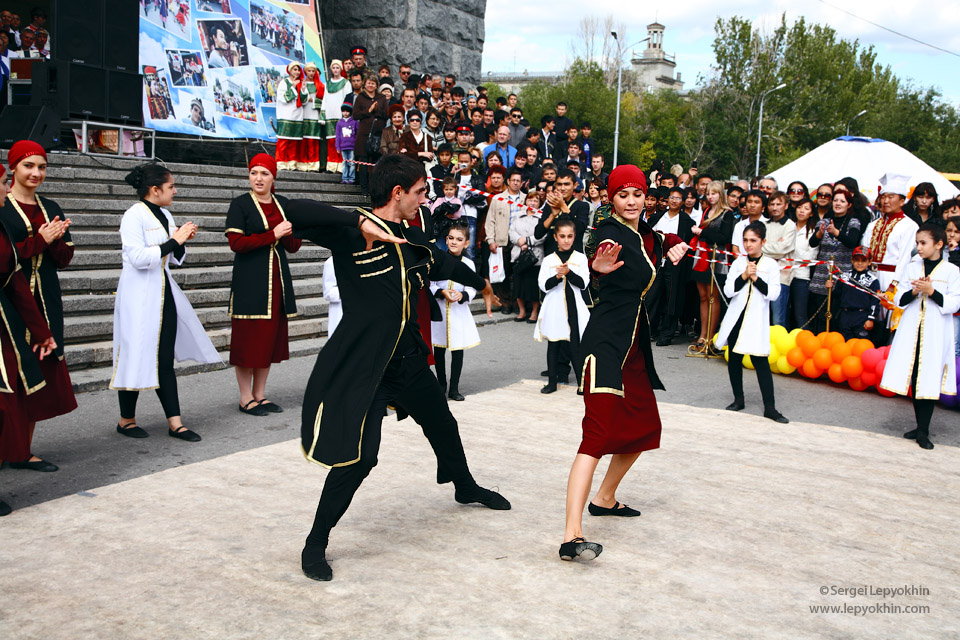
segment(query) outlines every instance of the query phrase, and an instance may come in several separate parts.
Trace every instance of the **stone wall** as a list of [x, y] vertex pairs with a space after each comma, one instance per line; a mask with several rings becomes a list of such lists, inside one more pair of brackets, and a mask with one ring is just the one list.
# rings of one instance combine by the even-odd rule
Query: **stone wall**
[[390, 64], [395, 82], [400, 62], [411, 64], [414, 73], [453, 73], [461, 84], [472, 86], [480, 81], [486, 0], [389, 0], [383, 3], [367, 0], [321, 0], [321, 22], [327, 63], [334, 58], [343, 59], [353, 46], [362, 45], [368, 49], [368, 63], [375, 68], [382, 63]]

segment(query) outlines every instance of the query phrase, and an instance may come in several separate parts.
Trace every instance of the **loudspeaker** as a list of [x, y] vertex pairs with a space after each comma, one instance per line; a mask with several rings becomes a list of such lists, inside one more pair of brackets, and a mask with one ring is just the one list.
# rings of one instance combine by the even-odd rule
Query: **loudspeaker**
[[[104, 47], [110, 44], [104, 37], [104, 0], [52, 0], [50, 13], [53, 18], [52, 41], [53, 46], [52, 57], [57, 60], [102, 67], [104, 60]], [[140, 3], [126, 2], [136, 11]]]
[[104, 0], [104, 19], [103, 26], [104, 32], [102, 61], [105, 68], [125, 71], [137, 71], [139, 62], [139, 4], [128, 0]]
[[0, 147], [7, 148], [19, 140], [24, 139], [33, 140], [48, 150], [59, 144], [60, 130], [60, 119], [54, 111], [44, 106], [24, 106], [8, 105], [0, 114]]
[[107, 86], [107, 116], [109, 120], [132, 124], [142, 124], [143, 79], [140, 74], [121, 71], [108, 71]]
[[102, 68], [58, 61], [35, 62], [31, 104], [51, 107], [63, 120], [75, 117], [83, 119], [105, 118], [107, 114], [107, 71]]

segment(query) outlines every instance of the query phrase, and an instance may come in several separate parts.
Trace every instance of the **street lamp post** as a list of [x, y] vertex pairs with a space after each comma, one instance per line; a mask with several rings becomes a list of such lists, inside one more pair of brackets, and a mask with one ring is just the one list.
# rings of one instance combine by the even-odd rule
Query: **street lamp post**
[[850, 136], [850, 126], [853, 121], [859, 117], [867, 113], [867, 109], [864, 109], [850, 119], [847, 124], [846, 129], [846, 136]]
[[786, 87], [786, 83], [781, 83], [780, 85], [763, 93], [760, 102], [759, 116], [758, 131], [757, 148], [755, 170], [755, 177], [759, 177], [760, 152], [762, 137], [762, 131], [763, 109], [766, 96], [771, 93]]
[[[617, 95], [615, 125], [615, 132], [613, 156], [613, 168], [618, 167], [618, 153], [619, 131], [621, 95], [622, 73], [622, 63], [621, 65], [622, 51], [616, 30], [610, 32], [617, 43], [618, 48], [617, 51], [618, 75], [617, 84]], [[650, 40], [650, 36], [630, 45], [632, 47], [644, 42]]]

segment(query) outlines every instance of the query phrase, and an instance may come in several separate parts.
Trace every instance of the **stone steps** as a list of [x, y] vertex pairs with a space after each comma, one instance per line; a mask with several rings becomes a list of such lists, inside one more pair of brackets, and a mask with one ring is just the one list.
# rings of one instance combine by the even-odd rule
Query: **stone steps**
[[[121, 271], [119, 266], [110, 269], [68, 269], [59, 273], [61, 289], [64, 293], [111, 293], [115, 292]], [[190, 266], [190, 261], [185, 266], [172, 269], [172, 277], [185, 292], [194, 288], [206, 288], [230, 285], [232, 274], [232, 265], [209, 267]], [[290, 266], [295, 285], [299, 278], [318, 276], [322, 274], [322, 263], [308, 262], [293, 262]], [[321, 255], [323, 261], [329, 256], [329, 250], [323, 249]]]
[[[119, 269], [122, 265], [122, 256], [118, 245], [116, 249], [93, 249], [77, 250], [69, 268], [86, 269]], [[219, 246], [212, 246], [188, 247], [185, 259], [186, 263], [196, 266], [218, 266], [233, 265], [234, 254], [225, 241]], [[310, 243], [305, 243], [297, 253], [287, 255], [289, 263], [310, 261], [316, 263], [322, 263], [330, 251]]]

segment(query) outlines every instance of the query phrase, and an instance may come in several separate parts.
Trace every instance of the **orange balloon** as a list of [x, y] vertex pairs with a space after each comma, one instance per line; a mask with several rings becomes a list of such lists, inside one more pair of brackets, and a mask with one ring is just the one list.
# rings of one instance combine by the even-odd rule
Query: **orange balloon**
[[792, 366], [796, 368], [800, 368], [806, 360], [807, 358], [800, 347], [796, 347], [787, 352], [787, 362]]
[[846, 377], [851, 379], [855, 378], [859, 378], [863, 371], [863, 366], [859, 357], [851, 355], [842, 360], [841, 365], [843, 372]]
[[822, 340], [822, 345], [824, 348], [831, 349], [837, 345], [845, 342], [842, 334], [835, 332], [831, 332]]
[[858, 377], [849, 377], [848, 382], [850, 388], [856, 391], [863, 391], [869, 387]]
[[828, 371], [828, 375], [831, 380], [836, 383], [841, 383], [846, 381], [847, 377], [843, 373], [841, 364], [835, 363], [829, 367]]
[[841, 342], [834, 345], [831, 349], [832, 358], [835, 363], [842, 363], [844, 359], [852, 355], [852, 349], [850, 345], [843, 342]]
[[818, 378], [823, 374], [823, 370], [817, 368], [812, 358], [805, 361], [800, 369], [802, 375], [808, 378], [814, 379]]
[[870, 340], [864, 339], [859, 339], [853, 349], [852, 355], [859, 357], [867, 350], [875, 348], [873, 344]]
[[813, 355], [812, 359], [816, 367], [822, 371], [827, 371], [834, 362], [832, 355], [829, 349], [823, 348], [819, 348]]
[[803, 342], [811, 338], [816, 338], [815, 334], [808, 330], [801, 330], [797, 335], [796, 339], [798, 346]]
[[807, 358], [812, 358], [816, 351], [821, 348], [820, 342], [816, 337], [812, 335], [803, 340], [802, 345], [798, 336], [798, 346]]
[[824, 346], [825, 341], [829, 335], [829, 333], [825, 331], [821, 332], [815, 336], [822, 346]]

